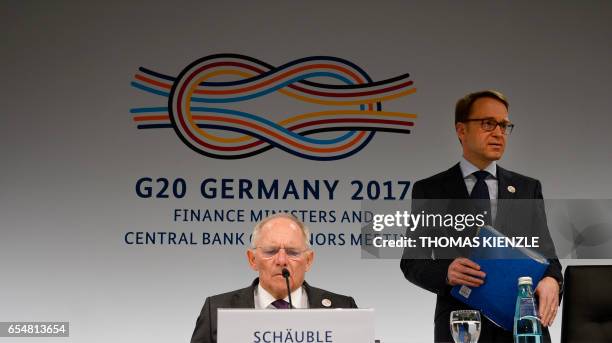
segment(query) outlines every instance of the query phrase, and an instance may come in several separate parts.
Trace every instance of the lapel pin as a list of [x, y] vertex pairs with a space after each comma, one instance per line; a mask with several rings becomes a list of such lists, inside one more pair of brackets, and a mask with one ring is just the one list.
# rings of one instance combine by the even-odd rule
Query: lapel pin
[[507, 189], [510, 193], [515, 193], [516, 191], [515, 187], [513, 186], [508, 186]]
[[321, 302], [324, 307], [330, 307], [332, 303], [330, 299], [324, 298], [326, 299], [321, 300], [323, 301]]

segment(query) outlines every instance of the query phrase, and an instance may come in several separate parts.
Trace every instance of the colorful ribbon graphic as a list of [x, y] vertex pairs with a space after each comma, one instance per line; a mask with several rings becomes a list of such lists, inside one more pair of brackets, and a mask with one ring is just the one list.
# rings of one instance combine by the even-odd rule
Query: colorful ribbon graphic
[[[236, 159], [250, 157], [276, 147], [300, 157], [315, 160], [337, 160], [353, 155], [365, 147], [377, 131], [409, 134], [416, 114], [382, 111], [382, 102], [406, 96], [416, 91], [407, 74], [375, 82], [358, 66], [346, 60], [328, 56], [318, 56], [302, 58], [277, 67], [247, 56], [234, 54], [217, 54], [201, 58], [187, 66], [176, 78], [158, 73], [141, 67], [131, 86], [146, 92], [168, 98], [168, 106], [162, 107], [134, 108], [130, 110], [139, 129], [173, 128], [181, 140], [192, 149], [205, 156], [222, 159]], [[260, 98], [275, 92], [306, 103], [324, 106], [330, 109], [290, 116], [276, 123], [259, 115], [224, 107]], [[323, 132], [342, 132], [337, 136], [330, 138], [316, 138], [312, 136]], [[321, 79], [330, 80], [334, 83], [313, 82]], [[237, 80], [219, 82], [219, 78]]]

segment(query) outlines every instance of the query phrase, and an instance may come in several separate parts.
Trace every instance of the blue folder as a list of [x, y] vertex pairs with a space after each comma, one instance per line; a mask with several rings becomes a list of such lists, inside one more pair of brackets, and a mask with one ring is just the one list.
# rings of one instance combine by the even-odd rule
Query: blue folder
[[[481, 266], [481, 270], [486, 273], [485, 282], [479, 287], [472, 287], [459, 285], [452, 288], [451, 295], [462, 302], [476, 309], [497, 325], [508, 331], [512, 331], [518, 286], [518, 277], [529, 276], [533, 279], [533, 289], [542, 278], [549, 263], [544, 257], [532, 250], [525, 248], [499, 247], [480, 247], [472, 249], [469, 258]], [[481, 228], [478, 235], [481, 240], [485, 237], [505, 237], [491, 226]]]

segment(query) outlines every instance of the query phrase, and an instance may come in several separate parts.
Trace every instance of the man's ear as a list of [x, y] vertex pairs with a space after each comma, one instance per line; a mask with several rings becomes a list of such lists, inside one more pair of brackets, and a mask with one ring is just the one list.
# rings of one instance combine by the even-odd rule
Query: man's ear
[[255, 259], [256, 259], [256, 257], [254, 252], [252, 249], [248, 249], [246, 253], [249, 265], [253, 270], [258, 271]]
[[306, 271], [309, 271], [311, 267], [314, 260], [314, 251], [312, 250], [308, 250], [306, 253]]
[[455, 124], [455, 127], [458, 139], [462, 143], [464, 136], [465, 136], [466, 126], [464, 123], [459, 122]]

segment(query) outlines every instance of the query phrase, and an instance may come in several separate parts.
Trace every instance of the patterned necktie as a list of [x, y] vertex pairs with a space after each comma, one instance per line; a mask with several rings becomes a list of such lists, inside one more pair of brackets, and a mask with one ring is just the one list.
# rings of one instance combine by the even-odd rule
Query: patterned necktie
[[288, 309], [290, 308], [290, 304], [286, 301], [282, 299], [278, 299], [271, 303], [275, 308], [280, 309]]
[[479, 214], [486, 212], [486, 217], [485, 221], [488, 226], [492, 224], [491, 216], [491, 212], [490, 197], [488, 187], [485, 180], [489, 173], [482, 170], [480, 170], [473, 173], [477, 180], [474, 186], [470, 195], [470, 199], [479, 199], [474, 202], [476, 206], [475, 206]]

